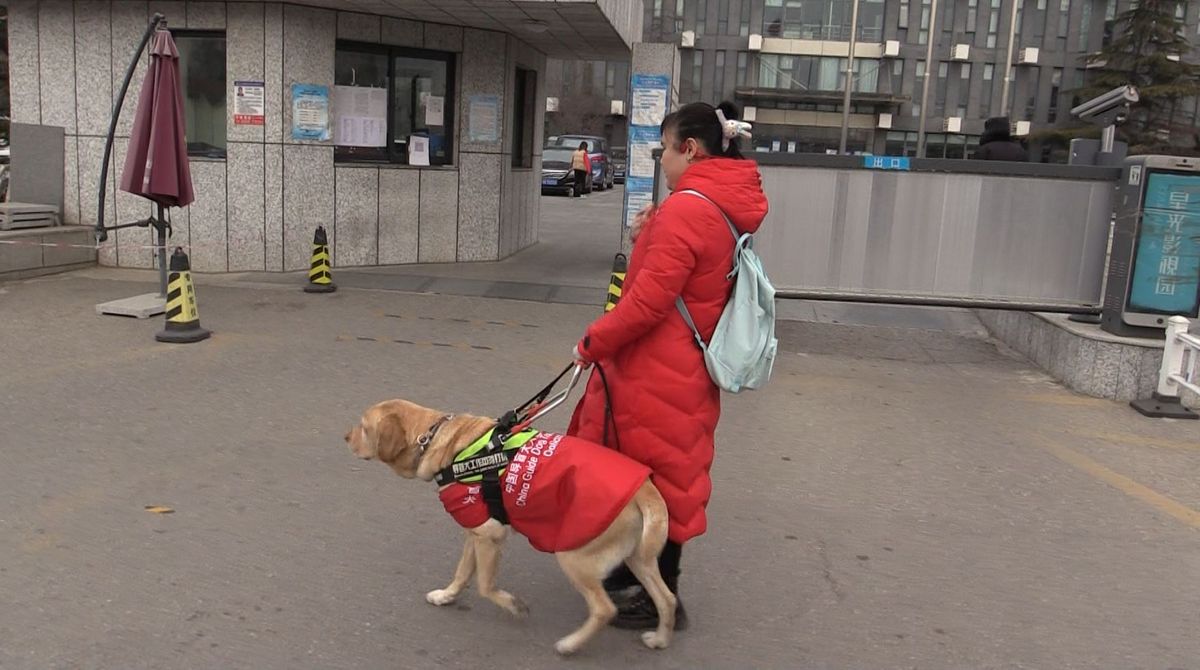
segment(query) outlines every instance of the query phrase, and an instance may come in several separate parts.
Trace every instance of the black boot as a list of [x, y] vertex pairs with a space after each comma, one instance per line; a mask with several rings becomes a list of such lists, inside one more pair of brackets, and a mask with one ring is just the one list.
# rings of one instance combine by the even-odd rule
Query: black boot
[[[657, 628], [659, 621], [657, 609], [647, 592], [639, 586], [636, 594], [629, 598], [624, 606], [618, 605], [618, 614], [612, 621], [611, 625], [619, 629], [634, 630], [647, 630]], [[689, 623], [688, 616], [681, 600], [676, 592], [677, 601], [674, 631], [687, 630]]]

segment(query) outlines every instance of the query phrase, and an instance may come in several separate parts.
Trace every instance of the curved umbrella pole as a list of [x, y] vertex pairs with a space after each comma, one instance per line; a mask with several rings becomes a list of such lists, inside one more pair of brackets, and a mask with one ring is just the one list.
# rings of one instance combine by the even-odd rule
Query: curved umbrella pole
[[124, 226], [105, 228], [105, 204], [107, 177], [116, 128], [122, 107], [137, 64], [141, 58], [151, 37], [158, 28], [165, 23], [166, 17], [160, 13], [155, 13], [148, 24], [134, 57], [128, 65], [119, 94], [114, 104], [105, 146], [99, 178], [97, 220], [94, 233], [97, 245], [108, 239], [108, 230], [154, 223], [159, 232], [159, 258], [160, 272], [163, 276], [161, 291], [165, 297], [165, 231], [161, 208], [159, 210], [159, 221], [147, 220]]

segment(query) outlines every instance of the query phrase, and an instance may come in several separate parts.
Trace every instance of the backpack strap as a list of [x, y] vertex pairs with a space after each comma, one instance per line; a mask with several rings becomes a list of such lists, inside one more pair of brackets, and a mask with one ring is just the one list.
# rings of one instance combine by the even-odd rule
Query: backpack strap
[[700, 192], [692, 189], [689, 189], [678, 192], [680, 193], [692, 195], [700, 198], [710, 203], [721, 215], [725, 221], [735, 241], [734, 258], [733, 265], [730, 271], [725, 278], [729, 280], [736, 276], [739, 270], [738, 257], [739, 252], [743, 249], [753, 247], [753, 237], [751, 233], [741, 233], [721, 207], [706, 196]]
[[[730, 280], [737, 275], [739, 268], [737, 257], [741, 249], [752, 246], [752, 235], [748, 233], [740, 233], [722, 208], [706, 196], [698, 191], [690, 189], [686, 189], [677, 193], [688, 194], [700, 198], [710, 203], [721, 215], [725, 221], [735, 241], [734, 257], [733, 266], [725, 279]], [[706, 351], [707, 347], [694, 322], [681, 296], [677, 296], [676, 301], [677, 309], [693, 333], [695, 341], [702, 351]]]

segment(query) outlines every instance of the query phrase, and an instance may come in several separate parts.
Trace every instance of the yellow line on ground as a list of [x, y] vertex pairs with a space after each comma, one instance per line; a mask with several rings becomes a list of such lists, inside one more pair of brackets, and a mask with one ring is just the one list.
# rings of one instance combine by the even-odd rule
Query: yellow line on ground
[[1094, 432], [1087, 434], [1092, 438], [1124, 446], [1128, 445], [1188, 451], [1200, 451], [1200, 443], [1176, 441], [1128, 434]]
[[1080, 453], [1058, 444], [1046, 441], [1040, 444], [1049, 452], [1064, 462], [1102, 482], [1106, 483], [1131, 497], [1151, 506], [1185, 524], [1195, 529], [1200, 529], [1200, 512], [1176, 501], [1107, 467]]

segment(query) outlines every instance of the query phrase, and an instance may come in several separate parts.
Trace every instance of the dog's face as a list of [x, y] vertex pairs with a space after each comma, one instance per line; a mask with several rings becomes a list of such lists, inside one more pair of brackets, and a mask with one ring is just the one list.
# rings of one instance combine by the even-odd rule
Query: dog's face
[[416, 476], [421, 454], [416, 441], [440, 416], [435, 412], [400, 399], [377, 404], [366, 411], [358, 424], [352, 427], [344, 438], [355, 456], [368, 460], [376, 459], [388, 465], [399, 475], [410, 479]]

